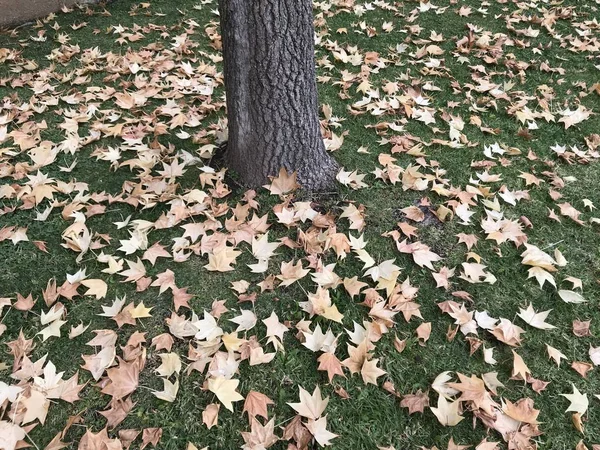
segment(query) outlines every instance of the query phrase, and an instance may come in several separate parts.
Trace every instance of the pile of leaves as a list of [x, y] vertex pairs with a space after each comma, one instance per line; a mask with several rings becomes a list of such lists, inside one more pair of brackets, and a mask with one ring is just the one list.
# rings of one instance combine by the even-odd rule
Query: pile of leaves
[[[321, 123], [326, 146], [345, 167], [338, 172], [339, 192], [333, 196], [309, 196], [285, 169], [260, 190], [247, 190], [212, 159], [227, 135], [216, 2], [204, 0], [170, 18], [160, 1], [132, 5], [125, 26], [100, 7], [62, 15], [0, 36], [0, 249], [7, 258], [7, 282], [0, 285], [0, 332], [7, 352], [0, 361], [0, 449], [35, 448], [121, 449], [130, 448], [232, 448], [239, 443], [246, 449], [364, 448], [331, 424], [353, 419], [336, 417], [330, 402], [353, 402], [356, 395], [376, 389], [409, 420], [430, 431], [430, 440], [415, 442], [407, 430], [398, 430], [397, 446], [431, 448], [440, 429], [470, 425], [488, 436], [472, 444], [477, 450], [549, 448], [547, 421], [565, 422], [578, 449], [600, 448], [597, 419], [589, 415], [600, 392], [594, 369], [600, 362], [600, 345], [590, 330], [597, 307], [594, 273], [578, 274], [582, 256], [596, 250], [577, 237], [598, 234], [597, 191], [573, 196], [570, 185], [595, 186], [600, 143], [597, 120], [600, 83], [590, 83], [570, 65], [570, 54], [598, 79], [600, 38], [597, 5], [542, 2], [403, 2], [335, 0], [314, 3], [319, 80], [325, 92]], [[228, 443], [175, 437], [157, 405], [177, 404], [185, 399], [202, 398], [195, 420], [212, 433], [239, 416]], [[554, 391], [550, 402], [561, 405], [558, 418], [540, 408], [550, 382], [544, 375], [555, 368], [572, 383], [570, 390]], [[537, 295], [501, 305], [488, 304], [484, 298], [500, 292], [515, 278]], [[444, 343], [459, 344], [449, 361], [476, 361], [477, 369], [458, 364], [439, 370], [432, 358]], [[308, 378], [295, 379], [285, 372], [289, 352], [315, 363]], [[415, 390], [395, 378], [398, 365], [425, 375]], [[151, 409], [156, 427], [134, 421]], [[389, 436], [375, 436], [379, 448], [393, 449]], [[545, 346], [527, 348], [529, 336], [539, 336]], [[385, 35], [393, 37], [394, 45], [373, 47]], [[553, 133], [562, 140], [545, 146], [544, 133]], [[575, 339], [590, 349], [584, 354], [570, 347]], [[448, 449], [468, 449], [443, 435]], [[543, 235], [555, 233], [570, 235], [550, 242]], [[262, 369], [262, 383], [245, 381]], [[429, 357], [400, 359], [430, 349]], [[364, 47], [343, 43], [352, 34]], [[79, 348], [82, 354], [59, 355], [67, 348]], [[580, 240], [581, 252], [562, 242]], [[497, 115], [513, 129], [498, 128]], [[478, 23], [495, 20], [489, 30]], [[286, 393], [270, 391], [274, 382]], [[89, 43], [101, 38], [108, 46]]]

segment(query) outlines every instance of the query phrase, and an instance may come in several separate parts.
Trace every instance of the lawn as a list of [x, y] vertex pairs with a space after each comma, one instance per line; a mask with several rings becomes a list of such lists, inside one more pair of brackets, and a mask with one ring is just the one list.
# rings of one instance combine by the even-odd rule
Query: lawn
[[[141, 3], [122, 0], [108, 5], [81, 8], [0, 33], [0, 394], [0, 448], [75, 449], [159, 448], [164, 449], [302, 448], [363, 449], [569, 449], [600, 448], [600, 320], [600, 212], [600, 165], [600, 6], [597, 1], [389, 1], [335, 0], [314, 2], [321, 124], [328, 148], [342, 167], [336, 192], [313, 194], [298, 189], [280, 192], [274, 186], [292, 184], [288, 174], [252, 194], [223, 165], [220, 149], [226, 130], [224, 96], [216, 0], [151, 0]], [[317, 389], [330, 400], [324, 409], [298, 394]]]

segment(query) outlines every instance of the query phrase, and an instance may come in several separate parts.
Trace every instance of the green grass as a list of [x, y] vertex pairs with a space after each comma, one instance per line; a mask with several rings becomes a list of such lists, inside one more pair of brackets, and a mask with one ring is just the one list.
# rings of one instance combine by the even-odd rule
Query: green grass
[[[560, 248], [570, 263], [559, 271], [557, 282], [569, 275], [583, 279], [585, 305], [565, 305], [551, 287], [540, 288], [520, 263], [522, 248], [486, 241], [478, 225], [484, 210], [477, 207], [472, 226], [461, 226], [455, 219], [440, 226], [419, 227], [419, 239], [445, 258], [438, 266], [454, 267], [465, 261], [465, 245], [457, 244], [456, 233], [476, 233], [481, 238], [475, 250], [498, 280], [495, 285], [467, 283], [455, 277], [451, 290], [466, 290], [474, 297], [474, 309], [510, 319], [527, 329], [520, 353], [536, 378], [551, 382], [539, 396], [520, 381], [511, 381], [512, 350], [485, 332], [478, 335], [486, 347], [495, 347], [496, 367], [484, 364], [481, 351], [469, 357], [469, 345], [461, 334], [449, 343], [445, 334], [453, 319], [441, 313], [436, 303], [453, 298], [450, 293], [436, 288], [429, 271], [416, 266], [408, 255], [398, 253], [391, 239], [380, 236], [401, 220], [398, 211], [427, 195], [436, 206], [447, 200], [431, 192], [402, 191], [401, 183], [393, 186], [367, 176], [368, 188], [356, 191], [340, 186], [338, 195], [316, 200], [336, 215], [349, 200], [366, 206], [365, 240], [369, 241], [368, 251], [378, 262], [393, 258], [402, 269], [400, 281], [408, 277], [419, 290], [418, 300], [425, 322], [432, 322], [433, 332], [425, 347], [418, 344], [414, 330], [422, 321], [399, 322], [378, 344], [375, 353], [386, 373], [377, 386], [365, 386], [358, 375], [328, 383], [325, 373], [317, 371], [316, 356], [297, 341], [294, 328], [286, 335], [285, 348], [270, 364], [250, 367], [247, 362], [240, 363], [240, 393], [259, 390], [274, 400], [275, 423], [284, 425], [295, 413], [286, 403], [296, 401], [299, 385], [312, 392], [317, 383], [331, 399], [327, 409], [328, 429], [341, 436], [333, 441], [334, 450], [372, 449], [392, 445], [399, 449], [415, 449], [421, 446], [445, 448], [449, 439], [474, 446], [488, 435], [480, 422], [473, 428], [470, 412], [459, 426], [444, 429], [431, 412], [411, 415], [380, 385], [388, 379], [401, 395], [427, 389], [441, 371], [458, 371], [469, 375], [497, 371], [505, 386], [499, 393], [508, 400], [533, 397], [544, 434], [537, 438], [541, 449], [573, 449], [582, 437], [572, 426], [567, 400], [558, 394], [571, 392], [571, 382], [590, 397], [584, 440], [589, 445], [600, 442], [600, 402], [591, 395], [600, 393], [597, 368], [585, 380], [569, 367], [571, 361], [588, 361], [588, 347], [600, 345], [598, 273], [600, 269], [598, 225], [578, 225], [564, 217], [561, 224], [548, 219], [547, 207], [558, 209], [548, 194], [549, 182], [529, 188], [531, 200], [502, 206], [507, 218], [528, 217], [535, 227], [527, 232], [529, 242], [541, 248]], [[583, 82], [588, 88], [599, 81], [599, 53], [571, 51], [536, 23], [516, 23], [515, 29], [540, 29], [538, 38], [522, 38], [530, 47], [508, 47], [515, 60], [531, 63], [523, 78], [512, 78], [505, 64], [490, 65], [471, 53], [468, 64], [460, 64], [453, 55], [456, 41], [468, 34], [467, 23], [518, 39], [508, 28], [503, 16], [516, 15], [518, 4], [489, 2], [486, 16], [477, 11], [481, 3], [470, 0], [449, 7], [444, 14], [423, 11], [413, 23], [406, 20], [419, 2], [398, 3], [398, 14], [377, 7], [360, 17], [334, 6], [325, 14], [318, 5], [314, 11], [325, 16], [327, 25], [317, 31], [330, 31], [317, 49], [317, 60], [327, 55], [334, 68], [319, 68], [319, 74], [338, 82], [344, 70], [358, 75], [360, 67], [335, 61], [324, 45], [328, 39], [391, 59], [390, 49], [408, 39], [407, 26], [420, 25], [423, 40], [433, 31], [444, 36], [442, 43], [445, 76], [422, 75], [410, 55], [424, 44], [408, 43], [407, 52], [368, 79], [376, 90], [390, 80], [406, 85], [417, 78], [434, 83], [442, 90], [430, 92], [431, 107], [460, 115], [466, 122], [463, 132], [476, 146], [454, 149], [435, 144], [425, 148], [428, 160], [438, 161], [451, 185], [464, 188], [480, 169], [471, 169], [471, 162], [484, 160], [483, 146], [497, 142], [521, 149], [522, 156], [508, 157], [512, 165], [491, 170], [502, 175], [502, 182], [491, 184], [494, 193], [503, 183], [512, 190], [525, 188], [520, 171], [540, 174], [547, 169], [576, 180], [562, 188], [563, 199], [583, 211], [583, 197], [600, 207], [598, 164], [566, 164], [549, 149], [556, 143], [585, 147], [584, 137], [600, 130], [597, 92], [581, 98]], [[61, 281], [83, 266], [92, 277], [102, 277], [109, 285], [107, 300], [80, 297], [65, 303], [69, 314], [63, 333], [81, 321], [95, 329], [116, 329], [112, 320], [97, 316], [101, 305], [120, 295], [153, 307], [152, 317], [118, 330], [121, 346], [135, 330], [146, 332], [146, 341], [168, 330], [164, 320], [171, 315], [172, 295], [151, 288], [139, 294], [133, 285], [121, 283], [121, 277], [100, 274], [104, 268], [90, 251], [78, 266], [75, 253], [61, 246], [61, 233], [68, 225], [57, 208], [45, 222], [34, 221], [34, 210], [18, 210], [0, 216], [0, 226], [27, 226], [29, 239], [47, 241], [48, 255], [37, 250], [31, 242], [0, 242], [0, 297], [32, 293], [38, 304], [28, 313], [6, 308], [0, 321], [7, 326], [1, 342], [15, 340], [20, 330], [30, 339], [40, 330], [38, 314], [46, 309], [40, 294], [51, 277]], [[40, 69], [50, 67], [49, 55], [60, 46], [55, 37], [67, 32], [70, 44], [125, 56], [155, 42], [169, 47], [174, 37], [183, 33], [189, 18], [200, 24], [191, 37], [196, 47], [182, 59], [196, 65], [216, 54], [203, 28], [215, 20], [216, 2], [151, 0], [147, 10], [135, 2], [119, 1], [107, 7], [110, 17], [99, 7], [59, 15], [54, 19], [0, 35], [0, 47], [20, 51], [20, 63], [34, 60]], [[221, 408], [218, 427], [208, 430], [200, 418], [205, 406], [218, 400], [203, 388], [203, 375], [180, 376], [181, 388], [174, 404], [156, 399], [149, 390], [162, 388], [160, 379], [152, 372], [161, 362], [153, 349], [148, 348], [148, 362], [133, 398], [137, 405], [117, 429], [163, 427], [160, 449], [182, 449], [189, 442], [214, 449], [232, 449], [244, 445], [240, 432], [250, 429], [239, 402], [233, 414]], [[510, 103], [497, 99], [497, 108], [477, 113], [487, 127], [500, 129], [499, 135], [485, 134], [467, 120], [474, 113], [464, 95], [475, 65], [484, 65], [496, 83], [512, 81], [523, 96], [540, 96], [539, 85], [554, 88], [553, 111], [581, 103], [596, 114], [566, 132], [562, 123], [539, 122], [529, 141], [518, 134], [523, 125], [507, 113]], [[320, 103], [332, 106], [334, 115], [345, 119], [336, 134], [347, 131], [343, 145], [334, 155], [344, 168], [369, 173], [379, 167], [377, 155], [391, 151], [371, 126], [384, 121], [404, 121], [405, 131], [427, 142], [448, 137], [448, 125], [436, 114], [438, 131], [401, 115], [351, 115], [349, 106], [362, 98], [356, 81], [347, 91], [350, 97], [342, 100], [340, 84], [320, 83]], [[251, 273], [245, 264], [254, 262], [246, 244], [233, 272], [220, 274], [202, 269], [208, 259], [194, 255], [182, 264], [159, 258], [154, 268], [147, 263], [148, 277], [172, 269], [179, 287], [189, 286], [194, 312], [210, 309], [213, 300], [226, 300], [230, 310], [239, 309], [229, 283], [243, 278], [256, 285], [264, 276]], [[89, 192], [120, 193], [125, 182], [137, 175], [125, 167], [111, 172], [109, 163], [89, 157], [96, 147], [120, 146], [120, 139], [104, 138], [79, 150], [73, 173], [60, 172], [58, 167], [70, 164], [75, 156], [60, 154], [55, 163], [42, 169], [52, 177], [89, 183]], [[71, 405], [61, 401], [51, 405], [46, 424], [33, 429], [29, 436], [41, 449], [65, 426], [68, 416], [81, 412], [86, 426], [98, 432], [107, 422], [99, 413], [109, 402], [91, 380], [81, 393], [82, 400]], [[163, 203], [144, 210], [116, 202], [86, 222], [91, 231], [110, 234], [112, 241], [102, 252], [113, 255], [128, 232], [112, 225], [131, 214], [134, 219], [157, 220], [169, 207]], [[308, 277], [293, 286], [258, 295], [254, 310], [261, 320], [274, 310], [282, 320], [296, 322], [306, 316], [298, 305], [314, 287]], [[65, 378], [75, 373], [83, 363], [79, 355], [94, 351], [85, 344], [92, 336], [89, 330], [80, 338], [37, 341], [33, 359], [47, 354]], [[367, 318], [367, 309], [339, 288], [332, 297], [345, 316], [344, 326], [331, 325], [336, 334]], [[90, 86], [112, 86], [119, 90], [134, 77], [104, 83], [108, 64], [99, 61], [97, 70], [83, 87], [51, 80], [58, 96], [83, 91]], [[557, 21], [556, 30], [564, 36], [576, 34], [574, 23], [600, 17], [596, 3], [571, 0], [561, 3], [577, 11], [577, 18]], [[4, 63], [0, 68], [0, 97], [18, 104], [29, 100], [33, 93], [28, 87], [11, 87], [15, 63]], [[75, 108], [63, 103], [31, 118], [49, 125], [40, 137], [57, 143], [65, 139], [60, 109]], [[531, 302], [536, 310], [554, 309], [548, 320], [558, 328], [543, 332], [523, 325], [515, 314]], [[141, 27], [143, 39], [119, 45], [110, 27], [118, 24], [129, 29]], [[341, 276], [362, 275], [362, 263], [350, 256], [337, 262], [336, 272]], [[179, 129], [159, 138], [160, 143], [194, 153], [199, 146], [175, 136]], [[151, 243], [159, 241], [167, 247], [183, 231], [178, 227], [150, 232]], [[570, 331], [574, 319], [592, 320], [592, 337], [577, 338]], [[569, 358], [558, 369], [547, 357], [545, 343], [560, 349]], [[281, 249], [270, 265], [270, 273], [278, 273], [279, 264], [303, 253]], [[56, 64], [55, 72], [65, 74], [82, 67], [81, 52], [65, 64]], [[197, 169], [189, 167], [178, 192], [199, 186]], [[165, 102], [153, 98], [144, 108], [123, 115], [138, 120]], [[278, 200], [260, 191], [260, 215], [267, 214]], [[64, 438], [76, 449], [85, 427], [75, 425]], [[193, 135], [225, 115], [222, 108], [206, 117], [201, 127], [186, 130]], [[297, 235], [281, 225], [273, 224], [270, 239]], [[227, 202], [233, 208], [244, 190], [232, 183]], [[179, 100], [185, 109], [200, 106], [205, 99], [191, 96]], [[393, 347], [394, 332], [409, 342], [401, 355]], [[539, 71], [539, 63], [546, 61], [550, 67], [565, 67], [563, 75]], [[362, 22], [377, 29], [378, 35], [371, 38], [360, 32]], [[399, 166], [414, 163], [414, 157], [395, 153]], [[455, 12], [464, 4], [474, 8], [470, 17], [461, 17]], [[177, 341], [173, 350], [185, 357], [188, 343]], [[266, 327], [260, 321], [251, 333], [264, 338]], [[346, 401], [335, 394], [337, 386], [346, 390], [351, 398]], [[344, 339], [336, 353], [341, 360], [347, 356]], [[393, 22], [392, 33], [381, 32], [383, 22]], [[211, 101], [221, 103], [223, 90], [220, 86]], [[42, 29], [47, 39], [42, 42], [31, 41]], [[347, 220], [339, 220], [338, 231], [348, 232]], [[521, 13], [529, 17], [541, 13], [533, 7]], [[236, 326], [222, 319], [223, 329], [231, 332]], [[453, 94], [451, 84], [458, 83], [464, 93]], [[0, 361], [12, 365], [10, 354], [1, 354]], [[473, 92], [474, 100], [486, 101], [487, 95]], [[534, 161], [525, 158], [530, 149], [540, 158]], [[80, 380], [90, 381], [89, 372], [80, 370]], [[361, 145], [369, 148], [369, 155], [355, 152]], [[22, 183], [27, 180], [1, 179], [0, 183]], [[71, 25], [86, 21], [88, 25], [73, 31]], [[552, 45], [539, 54], [532, 51], [535, 47]], [[488, 440], [503, 440], [492, 430]], [[83, 137], [92, 123], [79, 127]], [[116, 108], [108, 100], [99, 109]], [[3, 371], [0, 380], [9, 381], [9, 371]], [[323, 262], [336, 262], [330, 251]], [[0, 206], [20, 206], [11, 199]], [[338, 28], [348, 28], [348, 34], [335, 34]], [[281, 441], [272, 448], [283, 449], [288, 445]], [[461, 103], [450, 111], [449, 100]], [[148, 24], [165, 27], [153, 32]], [[584, 211], [584, 221], [596, 214]], [[590, 34], [600, 39], [597, 26]], [[10, 140], [0, 147], [0, 153], [10, 145]], [[14, 159], [27, 162], [25, 154]], [[314, 320], [327, 328], [325, 320]]]

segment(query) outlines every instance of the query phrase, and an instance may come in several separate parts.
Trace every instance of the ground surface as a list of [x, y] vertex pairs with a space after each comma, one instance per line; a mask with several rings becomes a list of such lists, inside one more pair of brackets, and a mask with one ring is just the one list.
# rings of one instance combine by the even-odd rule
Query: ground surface
[[[224, 110], [215, 1], [151, 1], [143, 3], [124, 1], [49, 18], [45, 23], [0, 35], [0, 226], [1, 296], [0, 448], [14, 448], [20, 438], [37, 448], [123, 448], [140, 431], [131, 448], [156, 444], [160, 449], [204, 448], [314, 448], [329, 442], [334, 449], [417, 448], [522, 448], [581, 449], [600, 443], [599, 309], [599, 191], [600, 11], [594, 1], [385, 2], [337, 1], [316, 3], [317, 55], [322, 122], [328, 146], [346, 172], [340, 174], [339, 192], [313, 197], [288, 189], [294, 181], [282, 176], [252, 197], [210, 159], [223, 136]], [[261, 396], [249, 392], [264, 393], [274, 403], [267, 408], [273, 430], [259, 414], [252, 433], [247, 413], [260, 414]], [[324, 410], [304, 397], [298, 406], [300, 386], [312, 393], [316, 386], [329, 401]], [[551, 310], [546, 320], [523, 313], [530, 304], [536, 312]], [[298, 260], [309, 274], [283, 266]], [[315, 326], [331, 335], [319, 339]]]
[[18, 26], [42, 18], [48, 14], [58, 12], [65, 7], [69, 8], [78, 3], [95, 3], [93, 0], [88, 2], [72, 0], [0, 0], [0, 9], [3, 13], [0, 17], [0, 27], [9, 26]]

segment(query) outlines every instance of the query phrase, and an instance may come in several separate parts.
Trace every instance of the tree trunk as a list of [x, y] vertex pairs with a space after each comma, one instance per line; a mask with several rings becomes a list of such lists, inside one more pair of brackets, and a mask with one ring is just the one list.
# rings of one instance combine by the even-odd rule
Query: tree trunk
[[281, 167], [297, 172], [300, 184], [307, 190], [322, 190], [332, 187], [338, 167], [336, 161], [326, 153], [320, 130], [315, 66], [312, 0], [219, 0], [228, 118], [228, 140], [226, 154], [228, 166], [239, 174], [246, 185], [256, 187], [268, 182], [268, 176], [276, 176]]

